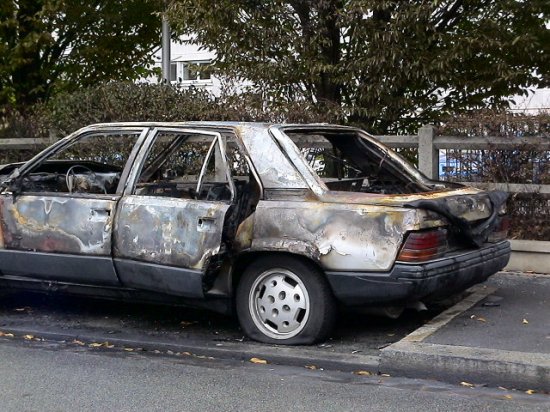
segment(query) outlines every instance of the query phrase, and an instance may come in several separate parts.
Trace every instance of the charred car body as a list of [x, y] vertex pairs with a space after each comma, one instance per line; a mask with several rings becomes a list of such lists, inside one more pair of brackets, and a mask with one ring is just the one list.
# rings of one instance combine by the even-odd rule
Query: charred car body
[[360, 129], [326, 125], [275, 125], [244, 123], [129, 123], [92, 125], [75, 132], [23, 164], [4, 165], [0, 172], [4, 183], [0, 199], [0, 288], [62, 291], [111, 298], [124, 298], [197, 305], [228, 313], [235, 309], [242, 327], [249, 337], [266, 342], [305, 344], [323, 339], [331, 331], [337, 306], [400, 306], [446, 296], [482, 281], [505, 266], [510, 254], [503, 206], [506, 196], [499, 192], [485, 192], [455, 184], [428, 180], [407, 162]]

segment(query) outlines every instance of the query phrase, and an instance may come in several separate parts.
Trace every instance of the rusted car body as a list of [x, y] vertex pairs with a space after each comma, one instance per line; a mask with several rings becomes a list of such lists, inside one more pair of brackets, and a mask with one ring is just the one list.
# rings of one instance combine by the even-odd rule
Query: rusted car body
[[195, 122], [191, 123], [128, 123], [91, 125], [63, 139], [24, 164], [5, 165], [0, 171], [3, 191], [0, 196], [0, 286], [101, 296], [197, 305], [229, 313], [235, 308], [244, 331], [252, 338], [266, 342], [311, 343], [327, 336], [334, 321], [335, 306], [402, 306], [449, 295], [484, 280], [505, 266], [511, 253], [506, 237], [505, 195], [427, 179], [403, 159], [360, 129], [327, 125], [287, 125]]

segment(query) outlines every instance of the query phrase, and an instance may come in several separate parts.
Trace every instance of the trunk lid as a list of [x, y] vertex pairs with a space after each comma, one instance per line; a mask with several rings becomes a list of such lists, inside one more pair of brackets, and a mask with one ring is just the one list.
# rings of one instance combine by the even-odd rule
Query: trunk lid
[[508, 194], [500, 191], [484, 191], [474, 188], [464, 187], [462, 188], [432, 192], [401, 195], [385, 195], [345, 192], [327, 192], [320, 197], [322, 201], [330, 203], [341, 203], [410, 208], [428, 210], [446, 218], [451, 225], [452, 230], [462, 235], [472, 244], [478, 247], [486, 241], [489, 233], [496, 227], [499, 213], [506, 201]]

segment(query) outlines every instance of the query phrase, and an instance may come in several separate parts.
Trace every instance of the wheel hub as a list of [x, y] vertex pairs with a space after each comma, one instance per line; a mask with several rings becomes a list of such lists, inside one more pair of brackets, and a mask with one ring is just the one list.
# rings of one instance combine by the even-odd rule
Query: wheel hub
[[284, 269], [272, 269], [262, 273], [255, 281], [250, 291], [249, 302], [249, 309], [255, 324], [266, 335], [276, 339], [287, 339], [297, 335], [305, 326], [310, 312], [309, 296], [304, 284], [295, 273]]

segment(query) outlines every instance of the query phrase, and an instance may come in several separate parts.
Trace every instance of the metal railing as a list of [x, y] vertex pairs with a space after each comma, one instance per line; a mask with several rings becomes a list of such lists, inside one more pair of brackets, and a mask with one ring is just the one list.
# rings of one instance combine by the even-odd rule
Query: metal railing
[[[418, 168], [430, 179], [440, 179], [440, 150], [513, 150], [524, 145], [536, 146], [539, 151], [550, 151], [550, 139], [531, 137], [526, 138], [522, 137], [509, 138], [495, 137], [471, 137], [437, 136], [433, 126], [425, 126], [420, 128], [417, 135], [382, 135], [374, 136], [387, 146], [398, 149], [418, 149]], [[513, 193], [538, 193], [550, 196], [550, 185], [529, 183], [483, 182], [475, 182], [469, 181], [464, 183], [484, 189], [504, 190]], [[56, 140], [53, 136], [49, 139], [28, 139], [24, 138], [0, 139], [0, 150], [15, 150], [30, 149], [51, 144]]]
[[[418, 148], [418, 169], [431, 179], [440, 179], [440, 150], [515, 150], [525, 145], [536, 148], [541, 151], [550, 151], [550, 139], [534, 137], [516, 137], [512, 138], [492, 137], [471, 137], [437, 136], [433, 126], [425, 126], [420, 128], [417, 135], [386, 135], [376, 136], [380, 141], [392, 148]], [[550, 196], [550, 185], [527, 183], [485, 182], [474, 182], [468, 181], [463, 183], [480, 188], [502, 190], [514, 193], [538, 193]]]

